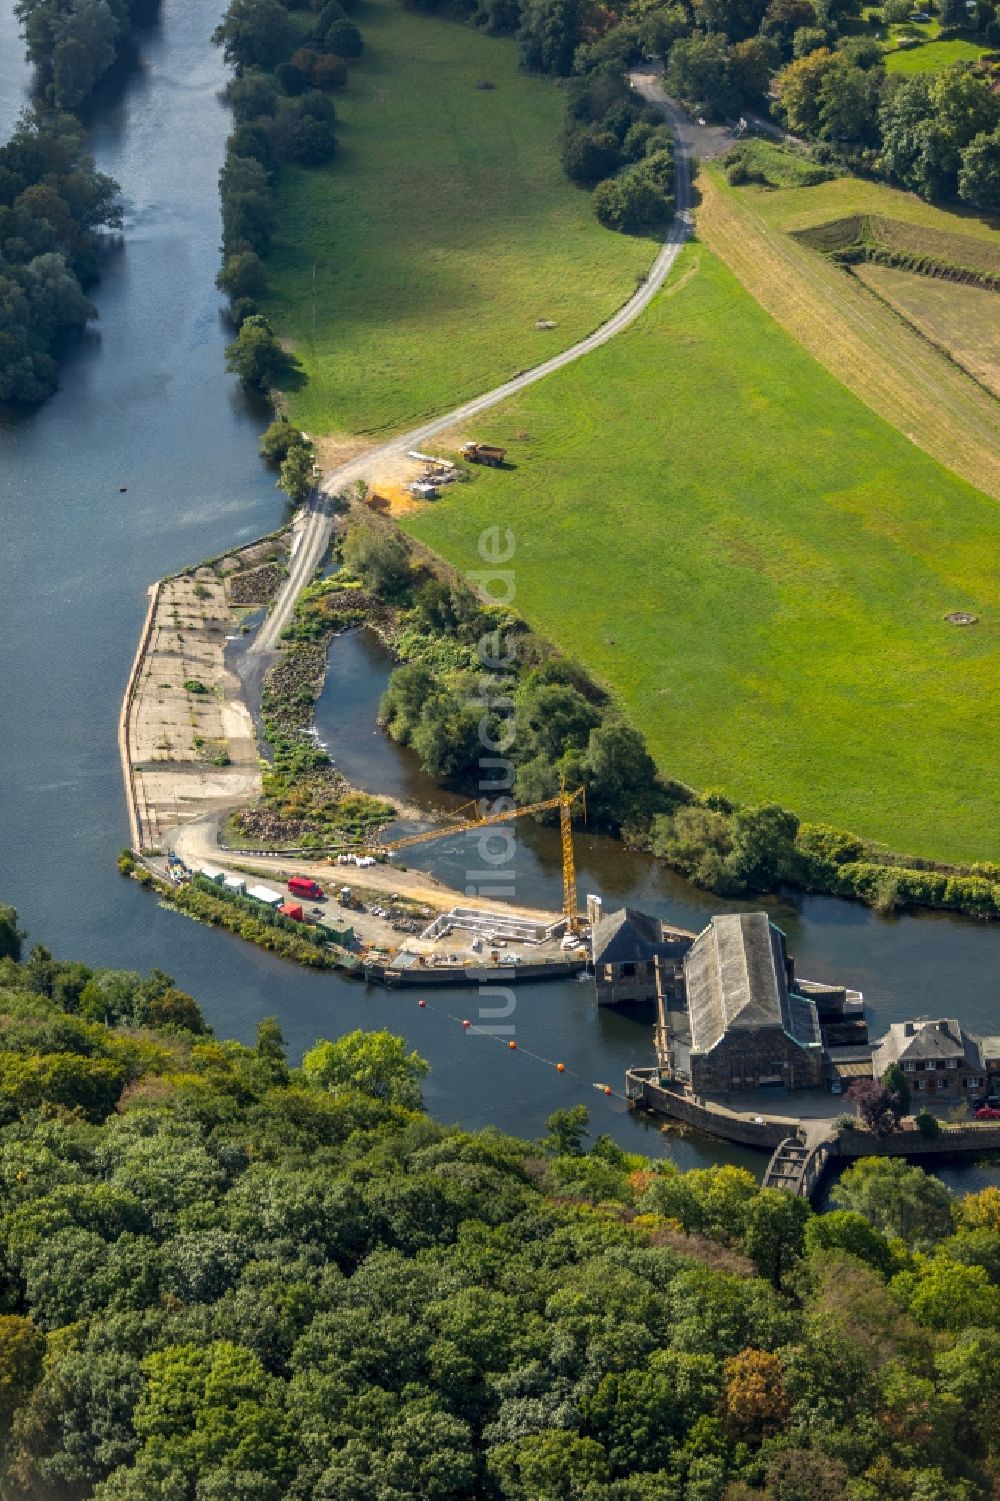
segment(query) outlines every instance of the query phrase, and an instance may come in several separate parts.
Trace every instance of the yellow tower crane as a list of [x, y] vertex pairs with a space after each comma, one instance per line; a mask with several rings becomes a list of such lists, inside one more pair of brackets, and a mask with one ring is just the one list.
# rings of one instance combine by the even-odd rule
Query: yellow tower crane
[[[386, 843], [375, 844], [369, 849], [372, 854], [390, 854], [411, 846], [458, 833], [484, 828], [540, 812], [559, 808], [563, 882], [563, 909], [569, 931], [574, 934], [579, 932], [582, 925], [578, 905], [572, 834], [572, 805], [577, 799], [581, 799], [585, 818], [586, 814], [585, 788], [581, 786], [571, 792], [563, 788], [557, 796], [497, 813], [463, 819], [458, 822]], [[464, 806], [473, 807], [479, 806], [474, 802]]]

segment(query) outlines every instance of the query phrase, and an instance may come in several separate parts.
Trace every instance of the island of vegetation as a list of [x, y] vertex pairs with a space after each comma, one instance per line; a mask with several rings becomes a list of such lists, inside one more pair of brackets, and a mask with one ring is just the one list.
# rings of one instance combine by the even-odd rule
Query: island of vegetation
[[15, 912], [0, 908], [0, 1402], [0, 1477], [9, 1501], [665, 1501], [987, 1501], [998, 1462], [995, 1366], [1000, 1350], [1000, 1194], [994, 1187], [956, 1199], [940, 1181], [899, 1161], [863, 1158], [840, 1179], [829, 1214], [732, 1166], [682, 1172], [590, 1134], [586, 1107], [555, 1109], [542, 1142], [438, 1124], [421, 1110], [422, 1060], [386, 1031], [320, 1041], [292, 1068], [275, 1021], [262, 1021], [252, 1048], [214, 1037], [194, 1001], [158, 971], [147, 977], [58, 960], [38, 945], [23, 959]]
[[97, 171], [86, 147], [84, 126], [74, 113], [86, 104], [136, 26], [155, 12], [155, 5], [136, 0], [18, 0], [14, 7], [22, 28], [29, 60], [37, 66], [37, 96], [0, 149], [0, 402], [36, 403], [55, 391], [58, 375], [55, 354], [61, 336], [83, 328], [99, 314], [84, 290], [97, 279], [100, 231], [122, 227], [117, 183]]

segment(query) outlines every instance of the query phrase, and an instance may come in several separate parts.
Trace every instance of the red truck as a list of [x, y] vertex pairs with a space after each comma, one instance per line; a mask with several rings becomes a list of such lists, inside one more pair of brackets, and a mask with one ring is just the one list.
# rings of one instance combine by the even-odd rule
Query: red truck
[[323, 898], [324, 894], [320, 885], [315, 881], [309, 878], [294, 876], [287, 881], [287, 888], [295, 896], [316, 900]]

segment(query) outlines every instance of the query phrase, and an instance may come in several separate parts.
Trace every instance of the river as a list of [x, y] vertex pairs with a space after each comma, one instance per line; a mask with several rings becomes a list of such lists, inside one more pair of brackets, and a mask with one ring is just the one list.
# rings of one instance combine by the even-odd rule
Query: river
[[[414, 999], [303, 971], [161, 908], [115, 871], [115, 854], [128, 838], [116, 743], [117, 714], [152, 579], [275, 527], [283, 517], [283, 501], [255, 453], [266, 414], [250, 406], [222, 365], [227, 333], [214, 284], [220, 233], [216, 180], [228, 127], [221, 59], [209, 42], [222, 0], [165, 0], [160, 21], [139, 37], [139, 64], [97, 104], [90, 127], [97, 164], [122, 184], [126, 213], [124, 244], [109, 248], [96, 296], [101, 319], [64, 360], [60, 392], [35, 412], [0, 414], [0, 652], [0, 895], [16, 904], [32, 937], [65, 957], [140, 970], [161, 966], [197, 997], [218, 1032], [250, 1041], [259, 1017], [277, 1014], [295, 1058], [318, 1037], [356, 1027], [391, 1026], [431, 1060], [427, 1107], [441, 1118], [537, 1135], [556, 1106], [584, 1101], [598, 1128], [641, 1150], [670, 1153], [685, 1166], [725, 1157], [761, 1167], [758, 1156], [724, 1152], [706, 1141], [664, 1136], [592, 1088], [605, 1079], [620, 1091], [626, 1065], [650, 1060], [648, 1022], [595, 1010], [587, 985], [576, 982], [520, 987], [515, 1014], [517, 1053], [460, 1027], [479, 1003], [474, 991], [443, 991], [420, 1011]], [[806, 977], [841, 980], [866, 990], [876, 1023], [927, 1012], [957, 1014], [970, 1028], [997, 1030], [999, 929], [945, 916], [881, 918], [854, 904], [799, 896], [769, 902]], [[379, 645], [364, 633], [336, 642], [318, 721], [338, 765], [361, 784], [432, 808], [445, 802], [404, 753], [374, 733], [373, 713], [388, 667]], [[608, 840], [583, 832], [577, 842], [581, 891], [600, 890], [609, 908], [626, 901], [694, 928], [725, 905]], [[516, 859], [518, 899], [556, 907], [561, 899], [558, 855], [551, 830], [520, 829]], [[9, 0], [0, 0], [0, 129], [7, 132], [26, 98], [29, 79]], [[412, 862], [464, 886], [467, 851], [454, 837], [412, 854]]]

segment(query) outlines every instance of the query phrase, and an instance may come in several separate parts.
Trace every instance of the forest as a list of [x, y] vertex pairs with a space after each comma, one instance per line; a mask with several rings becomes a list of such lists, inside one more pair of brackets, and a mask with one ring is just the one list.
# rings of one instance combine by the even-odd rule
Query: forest
[[252, 1048], [215, 1037], [196, 1004], [165, 976], [93, 969], [34, 947], [26, 957], [15, 911], [0, 907], [0, 1495], [10, 1501], [674, 1501], [984, 1501], [996, 1492], [1000, 1334], [1000, 1189], [956, 1197], [937, 1179], [896, 1159], [861, 1158], [833, 1188], [834, 1211], [824, 1213], [730, 1165], [687, 1171], [626, 1152], [606, 1135], [592, 1136], [586, 1108], [556, 1109], [540, 1142], [437, 1123], [420, 1106], [425, 1063], [388, 1032], [357, 1033], [318, 1043], [292, 1068], [274, 1019], [261, 1021]]

